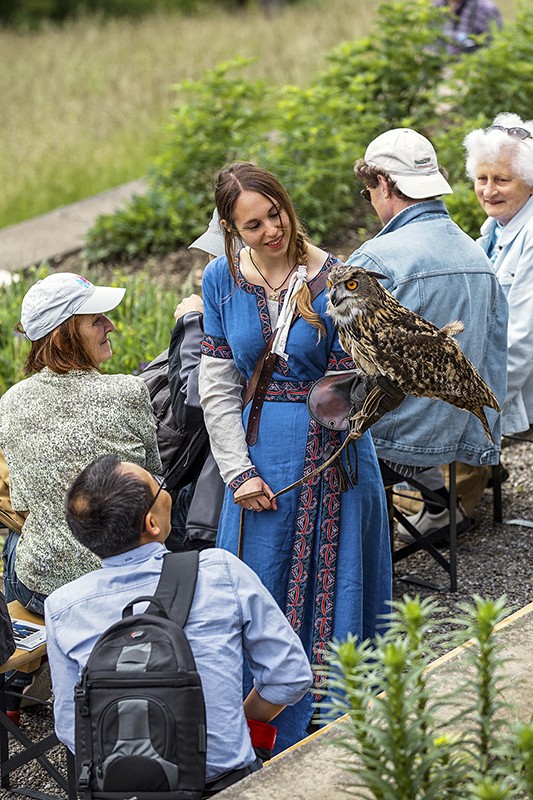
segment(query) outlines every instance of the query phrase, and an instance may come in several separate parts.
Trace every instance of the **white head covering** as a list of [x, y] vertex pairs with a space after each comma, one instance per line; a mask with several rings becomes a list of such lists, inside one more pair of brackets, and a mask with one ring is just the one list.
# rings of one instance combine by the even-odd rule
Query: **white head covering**
[[370, 166], [379, 167], [387, 171], [394, 180], [399, 190], [409, 198], [420, 199], [453, 193], [453, 190], [439, 170], [436, 153], [431, 143], [427, 138], [410, 128], [395, 128], [380, 135], [370, 143], [365, 153], [364, 160]]
[[224, 235], [220, 225], [220, 218], [217, 210], [215, 209], [206, 231], [202, 234], [193, 242], [188, 247], [188, 249], [195, 248], [203, 251], [210, 255], [217, 257], [224, 255], [225, 251]]
[[50, 275], [34, 284], [23, 298], [21, 312], [21, 324], [29, 341], [35, 341], [44, 337], [72, 316], [78, 314], [95, 314], [104, 313], [116, 307], [121, 302], [126, 290], [122, 288], [94, 286], [89, 280], [77, 274], [66, 272], [58, 272]]

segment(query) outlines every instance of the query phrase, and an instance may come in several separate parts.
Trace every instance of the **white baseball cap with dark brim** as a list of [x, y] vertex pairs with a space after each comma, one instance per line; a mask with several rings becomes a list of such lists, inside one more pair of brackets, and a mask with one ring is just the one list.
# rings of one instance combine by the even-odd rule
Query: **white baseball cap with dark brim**
[[369, 144], [365, 153], [364, 160], [370, 166], [382, 168], [388, 172], [400, 191], [408, 197], [414, 199], [420, 199], [453, 193], [453, 190], [439, 170], [436, 153], [431, 143], [427, 138], [410, 128], [396, 128], [381, 134]]
[[188, 249], [195, 248], [203, 251], [210, 255], [217, 257], [225, 255], [224, 235], [220, 223], [220, 218], [217, 210], [215, 209], [206, 231], [202, 234], [193, 242], [188, 247]]
[[23, 298], [21, 312], [21, 324], [27, 338], [31, 341], [36, 341], [47, 335], [72, 316], [79, 314], [96, 314], [108, 312], [118, 306], [125, 294], [125, 288], [95, 286], [87, 279], [74, 273], [64, 272], [50, 275], [34, 284]]

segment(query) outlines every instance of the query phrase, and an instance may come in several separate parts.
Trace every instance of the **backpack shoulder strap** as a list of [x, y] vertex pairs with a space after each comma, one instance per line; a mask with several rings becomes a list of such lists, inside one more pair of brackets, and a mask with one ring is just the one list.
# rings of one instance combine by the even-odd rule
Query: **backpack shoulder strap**
[[[161, 601], [170, 619], [183, 628], [187, 620], [194, 596], [198, 572], [199, 556], [198, 550], [182, 553], [167, 553], [164, 558], [161, 575], [154, 596]], [[153, 604], [147, 609], [147, 613], [158, 613], [158, 608]]]

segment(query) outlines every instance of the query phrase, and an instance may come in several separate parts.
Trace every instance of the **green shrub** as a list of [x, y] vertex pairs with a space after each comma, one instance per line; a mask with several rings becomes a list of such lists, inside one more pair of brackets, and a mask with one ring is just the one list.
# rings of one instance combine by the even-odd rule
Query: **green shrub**
[[329, 682], [326, 705], [348, 715], [348, 721], [336, 743], [357, 757], [357, 763], [347, 762], [346, 767], [352, 772], [355, 786], [367, 788], [374, 800], [483, 800], [509, 800], [522, 796], [532, 797], [533, 723], [516, 723], [516, 709], [502, 699], [504, 661], [494, 628], [509, 612], [503, 597], [495, 601], [474, 597], [472, 605], [462, 604], [459, 618], [453, 622], [462, 628], [454, 643], [474, 642], [463, 652], [469, 668], [457, 675], [457, 688], [445, 696], [432, 691], [427, 668], [445, 642], [452, 643], [451, 639], [435, 633], [434, 619], [438, 609], [435, 601], [404, 597], [403, 601], [395, 603], [391, 627], [372, 648], [368, 642], [358, 643], [352, 638], [332, 646], [325, 675]]
[[[363, 155], [367, 145], [377, 135], [390, 127], [413, 126], [424, 132], [435, 120], [436, 89], [441, 78], [443, 60], [435, 45], [442, 25], [443, 11], [426, 0], [409, 3], [393, 0], [379, 6], [377, 21], [369, 37], [340, 45], [329, 56], [330, 67], [307, 89], [288, 89], [279, 106], [280, 133], [265, 154], [262, 165], [274, 171], [289, 189], [292, 198], [313, 235], [333, 242], [335, 232], [344, 229], [352, 220], [355, 207], [361, 213], [367, 210], [358, 194], [352, 170], [355, 160]], [[395, 63], [402, 64], [402, 69], [390, 68]]]
[[232, 74], [249, 63], [243, 58], [221, 65], [206, 74], [204, 80], [183, 82], [177, 88], [191, 97], [189, 102], [179, 106], [173, 111], [169, 131], [169, 146], [155, 164], [149, 176], [149, 190], [146, 196], [137, 197], [123, 210], [100, 218], [87, 237], [85, 255], [92, 262], [116, 258], [128, 258], [138, 254], [170, 252], [183, 243], [188, 243], [202, 232], [212, 212], [213, 181], [220, 166], [230, 160], [250, 158], [260, 152], [262, 141], [276, 122], [269, 111], [276, 105], [269, 102], [272, 92], [260, 81], [248, 81]]
[[[114, 270], [111, 277], [104, 282], [110, 286], [125, 286], [127, 290], [123, 302], [109, 314], [117, 330], [111, 336], [114, 354], [111, 360], [102, 365], [102, 371], [110, 373], [138, 373], [142, 367], [168, 346], [174, 322], [173, 313], [180, 296], [163, 282], [153, 280], [147, 272], [141, 271], [129, 276], [118, 270]], [[30, 345], [23, 335], [15, 332], [15, 327], [20, 318], [20, 310], [23, 296], [31, 285], [51, 271], [45, 266], [32, 271], [17, 282], [0, 288], [0, 396], [12, 385], [23, 378], [23, 367]], [[90, 270], [83, 273], [97, 283], [103, 283], [102, 279], [91, 274]], [[187, 287], [183, 287], [183, 292], [187, 293]]]
[[190, 99], [174, 111], [169, 132], [169, 146], [151, 170], [149, 195], [136, 200], [124, 210], [101, 219], [89, 234], [86, 253], [90, 261], [172, 250], [202, 232], [212, 210], [213, 178], [224, 164], [235, 159], [252, 160], [277, 174], [290, 192], [299, 213], [313, 237], [333, 243], [340, 232], [362, 220], [367, 210], [358, 195], [352, 171], [354, 161], [363, 155], [369, 141], [389, 127], [411, 126], [434, 140], [441, 163], [448, 168], [456, 193], [446, 200], [453, 217], [469, 234], [476, 236], [483, 216], [464, 173], [463, 138], [469, 130], [489, 122], [495, 111], [512, 110], [527, 116], [533, 66], [530, 58], [533, 29], [533, 8], [523, 5], [514, 21], [495, 34], [491, 44], [454, 62], [443, 52], [442, 26], [447, 10], [433, 7], [431, 0], [388, 0], [380, 5], [370, 37], [342, 44], [329, 55], [329, 67], [306, 88], [291, 87], [275, 90], [260, 82], [251, 82], [241, 75], [247, 62], [232, 62], [208, 73], [203, 80], [182, 85]]
[[[173, 112], [169, 133], [169, 146], [151, 170], [149, 195], [135, 200], [124, 210], [100, 219], [87, 238], [86, 254], [90, 261], [166, 251], [187, 243], [202, 230], [212, 208], [213, 180], [220, 167], [231, 160], [252, 160], [275, 172], [288, 187], [299, 212], [314, 236], [330, 235], [351, 220], [356, 191], [351, 168], [356, 157], [362, 154], [369, 140], [390, 125], [415, 124], [434, 119], [434, 93], [442, 68], [442, 60], [432, 46], [438, 38], [443, 10], [433, 8], [429, 0], [418, 0], [409, 4], [395, 0], [382, 4], [372, 37], [343, 45], [330, 55], [330, 67], [307, 88], [287, 87], [279, 92], [258, 81], [252, 82], [240, 75], [248, 62], [240, 60], [208, 72], [202, 81], [182, 83], [178, 88], [191, 98]], [[402, 63], [402, 70], [389, 68], [397, 60]]]

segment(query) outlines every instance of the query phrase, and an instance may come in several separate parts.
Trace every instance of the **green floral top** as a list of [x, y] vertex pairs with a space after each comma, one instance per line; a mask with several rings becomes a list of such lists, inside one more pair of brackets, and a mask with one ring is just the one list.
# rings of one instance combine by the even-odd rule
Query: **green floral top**
[[101, 454], [117, 454], [120, 458], [140, 465], [152, 472], [161, 472], [161, 464], [157, 447], [155, 425], [147, 389], [142, 379], [127, 375], [103, 375], [96, 371], [72, 371], [62, 376], [45, 369], [10, 388], [0, 399], [0, 444], [10, 471], [12, 504], [16, 510], [29, 512], [17, 546], [16, 565], [17, 576], [28, 588], [46, 595], [68, 582], [101, 565], [99, 559], [76, 541], [70, 532], [64, 514], [64, 499], [67, 488], [83, 468]]

